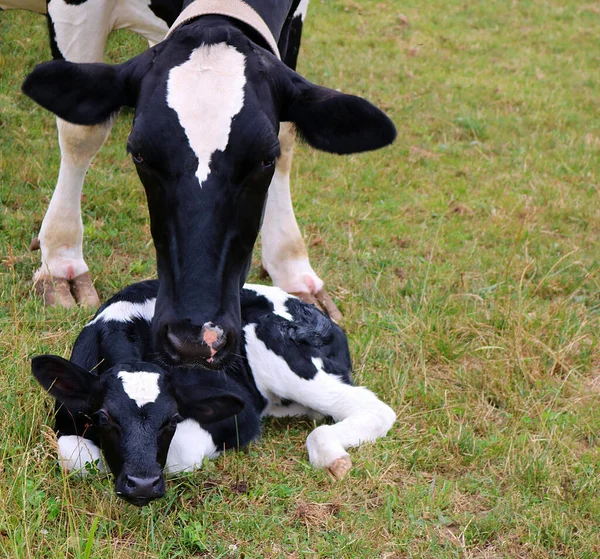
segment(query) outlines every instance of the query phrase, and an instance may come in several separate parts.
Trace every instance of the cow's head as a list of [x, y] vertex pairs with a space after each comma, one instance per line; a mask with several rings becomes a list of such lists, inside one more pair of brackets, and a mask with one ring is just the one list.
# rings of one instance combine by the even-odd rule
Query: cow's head
[[[66, 406], [72, 414], [78, 413], [90, 418], [99, 434], [101, 448], [107, 463], [114, 476], [116, 494], [134, 505], [141, 506], [165, 494], [164, 469], [170, 444], [181, 417], [178, 410], [178, 405], [165, 372], [161, 368], [146, 362], [118, 365], [99, 375], [88, 371], [65, 359], [52, 355], [40, 355], [32, 359], [32, 374], [56, 401]], [[245, 404], [235, 395], [199, 382], [186, 387], [186, 399], [190, 402], [194, 419], [202, 423], [213, 423], [239, 413]]]
[[346, 154], [376, 149], [393, 142], [397, 131], [384, 113], [364, 99], [314, 85], [248, 39], [242, 32], [219, 19], [209, 18], [180, 27], [168, 39], [122, 65], [83, 64], [55, 61], [39, 65], [23, 84], [23, 91], [44, 107], [73, 124], [92, 125], [105, 122], [123, 106], [135, 107], [135, 117], [127, 146], [147, 193], [160, 285], [153, 324], [154, 346], [174, 365], [220, 367], [240, 339], [240, 289], [247, 275], [269, 187], [280, 151], [278, 136], [280, 122], [291, 121], [310, 146], [333, 153]]

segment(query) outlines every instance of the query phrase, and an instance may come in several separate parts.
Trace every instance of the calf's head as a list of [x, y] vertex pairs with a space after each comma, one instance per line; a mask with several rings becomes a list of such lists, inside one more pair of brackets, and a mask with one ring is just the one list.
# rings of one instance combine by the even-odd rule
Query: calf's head
[[170, 364], [220, 368], [237, 345], [241, 331], [239, 293], [250, 266], [252, 250], [258, 234], [267, 194], [280, 151], [278, 136], [280, 122], [291, 121], [310, 145], [324, 151], [345, 154], [375, 149], [393, 142], [396, 130], [386, 115], [364, 99], [314, 85], [284, 65], [271, 54], [255, 44], [233, 26], [213, 18], [207, 23], [202, 19], [177, 29], [168, 39], [122, 65], [83, 64], [55, 61], [39, 65], [23, 84], [23, 91], [44, 107], [73, 124], [92, 125], [106, 122], [123, 106], [136, 107], [128, 147], [147, 195], [160, 284], [153, 324], [153, 344]]
[[[98, 433], [105, 460], [114, 476], [116, 494], [138, 507], [165, 495], [164, 469], [170, 444], [181, 417], [167, 374], [161, 368], [146, 362], [118, 365], [99, 375], [88, 371], [65, 359], [52, 355], [40, 355], [32, 359], [32, 374], [56, 401], [68, 408], [72, 415], [82, 414], [90, 419]], [[202, 423], [212, 423], [236, 414], [244, 407], [242, 401], [233, 394], [198, 383], [187, 388], [186, 400], [192, 402], [193, 418]]]

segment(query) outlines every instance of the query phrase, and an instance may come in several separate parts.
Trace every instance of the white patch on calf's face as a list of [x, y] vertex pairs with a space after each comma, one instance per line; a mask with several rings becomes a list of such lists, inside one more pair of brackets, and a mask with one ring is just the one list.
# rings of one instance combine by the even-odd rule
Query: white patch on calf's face
[[200, 186], [209, 176], [212, 155], [216, 150], [224, 151], [227, 147], [233, 118], [241, 111], [244, 102], [245, 70], [245, 56], [233, 47], [223, 42], [213, 45], [204, 45], [193, 50], [188, 60], [170, 70], [167, 85], [167, 105], [175, 111], [198, 161], [196, 173]]
[[124, 392], [140, 407], [146, 404], [155, 402], [161, 392], [158, 384], [159, 377], [158, 373], [139, 371], [134, 372], [120, 371], [117, 376], [122, 380]]

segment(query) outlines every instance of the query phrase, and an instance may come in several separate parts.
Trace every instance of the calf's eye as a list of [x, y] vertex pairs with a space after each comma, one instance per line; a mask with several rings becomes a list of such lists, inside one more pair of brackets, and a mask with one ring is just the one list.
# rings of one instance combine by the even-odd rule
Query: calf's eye
[[97, 423], [99, 427], [107, 427], [111, 422], [110, 416], [108, 414], [105, 410], [99, 410], [97, 414]]
[[133, 154], [132, 153], [132, 157], [133, 161], [136, 165], [144, 163], [144, 159], [142, 155], [138, 152]]
[[171, 419], [170, 421], [170, 425], [172, 428], [176, 428], [177, 424], [183, 421], [183, 417], [179, 414], [175, 414]]

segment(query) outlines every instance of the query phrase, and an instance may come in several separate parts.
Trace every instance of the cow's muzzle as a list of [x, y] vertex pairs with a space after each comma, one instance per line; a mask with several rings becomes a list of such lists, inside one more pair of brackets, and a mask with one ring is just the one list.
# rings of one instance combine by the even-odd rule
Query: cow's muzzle
[[235, 338], [233, 331], [216, 325], [211, 322], [206, 323], [200, 327], [185, 322], [181, 323], [169, 324], [164, 328], [163, 345], [164, 351], [174, 365], [201, 365], [208, 368], [220, 368], [234, 346]]

